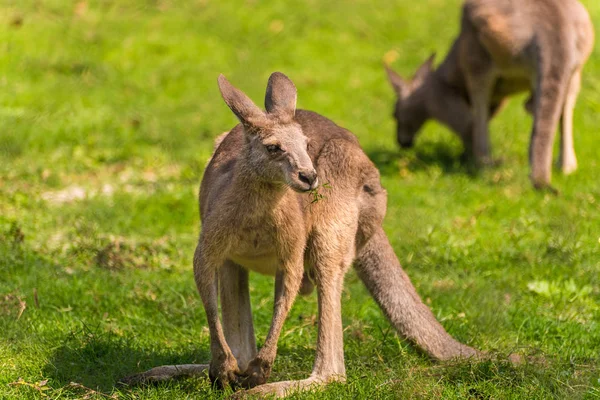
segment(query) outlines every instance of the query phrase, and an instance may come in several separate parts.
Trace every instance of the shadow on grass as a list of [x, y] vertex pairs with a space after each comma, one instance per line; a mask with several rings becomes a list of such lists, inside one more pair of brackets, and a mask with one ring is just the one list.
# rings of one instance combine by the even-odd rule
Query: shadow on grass
[[388, 148], [379, 148], [367, 149], [367, 154], [383, 175], [396, 175], [403, 169], [413, 172], [425, 171], [435, 169], [439, 169], [446, 174], [461, 174], [473, 177], [477, 176], [479, 171], [471, 161], [466, 159], [456, 147], [443, 142], [425, 142], [416, 147], [414, 150], [404, 150], [397, 148], [392, 149]]
[[[189, 351], [142, 349], [131, 340], [120, 336], [112, 332], [101, 332], [97, 329], [86, 326], [68, 335], [63, 341], [63, 345], [56, 349], [49, 362], [44, 369], [44, 376], [50, 378], [53, 386], [60, 387], [69, 386], [71, 381], [105, 394], [111, 394], [115, 388], [126, 389], [126, 387], [119, 384], [119, 380], [127, 376], [145, 371], [157, 366], [177, 364], [200, 364], [207, 363], [210, 359], [210, 353], [208, 348]], [[278, 352], [280, 357], [286, 357], [293, 365], [314, 359], [314, 350], [297, 347], [289, 348], [282, 346]], [[274, 379], [279, 374], [285, 375], [285, 379], [300, 379], [305, 378], [309, 375], [311, 366], [300, 370], [295, 368], [290, 377], [289, 371], [274, 371]], [[209, 378], [184, 378], [176, 380], [182, 384], [181, 388], [184, 392], [197, 390], [196, 380]], [[164, 383], [154, 383], [149, 386], [161, 385]]]
[[170, 364], [201, 363], [211, 358], [207, 348], [190, 351], [143, 349], [130, 339], [124, 338], [112, 332], [102, 332], [98, 329], [85, 327], [68, 335], [61, 346], [57, 348], [44, 369], [44, 375], [52, 379], [53, 384], [64, 386], [74, 382], [104, 393], [109, 393], [118, 385], [118, 381], [125, 376], [144, 371], [153, 367]]

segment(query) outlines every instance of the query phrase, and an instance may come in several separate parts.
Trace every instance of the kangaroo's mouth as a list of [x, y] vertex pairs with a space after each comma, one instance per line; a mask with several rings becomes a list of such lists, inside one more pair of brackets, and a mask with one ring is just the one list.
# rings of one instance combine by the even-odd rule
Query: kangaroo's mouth
[[306, 193], [318, 187], [318, 178], [316, 178], [311, 182], [310, 182], [299, 180], [293, 180], [295, 181], [289, 183], [290, 188], [295, 191], [299, 193]]

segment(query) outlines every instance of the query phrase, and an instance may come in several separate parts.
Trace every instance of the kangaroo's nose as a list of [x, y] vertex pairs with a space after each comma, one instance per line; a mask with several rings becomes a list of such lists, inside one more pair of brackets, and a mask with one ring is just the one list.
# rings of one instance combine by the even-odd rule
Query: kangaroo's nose
[[318, 183], [317, 173], [314, 169], [310, 171], [305, 171], [299, 172], [298, 177], [299, 180], [304, 183], [310, 186], [310, 189], [313, 189], [317, 187]]

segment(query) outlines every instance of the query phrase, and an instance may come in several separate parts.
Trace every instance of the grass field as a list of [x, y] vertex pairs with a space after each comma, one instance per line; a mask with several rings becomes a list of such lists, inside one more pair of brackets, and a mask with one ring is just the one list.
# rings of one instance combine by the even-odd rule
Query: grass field
[[[514, 351], [545, 360], [516, 367], [501, 361], [434, 364], [397, 336], [353, 272], [347, 276], [343, 312], [348, 383], [297, 398], [458, 398], [491, 399], [600, 398], [600, 150], [600, 45], [587, 65], [576, 113], [575, 142], [580, 169], [568, 178], [555, 173], [553, 181], [561, 193], [559, 197], [533, 191], [528, 180], [527, 151], [531, 121], [522, 108], [523, 96], [514, 99], [491, 125], [494, 154], [505, 160], [501, 166], [475, 174], [459, 163], [460, 143], [445, 127], [429, 122], [412, 151], [400, 151], [394, 142], [393, 94], [381, 65], [384, 54], [402, 74], [409, 75], [434, 50], [441, 60], [458, 29], [459, 1], [316, 1], [230, 1], [106, 0], [73, 2], [60, 0], [0, 0], [0, 398], [129, 398], [133, 399], [224, 398], [230, 393], [213, 390], [207, 380], [187, 380], [152, 387], [128, 389], [115, 386], [119, 378], [160, 364], [202, 362], [209, 360], [209, 338], [204, 312], [193, 281], [191, 260], [199, 228], [196, 194], [215, 137], [237, 122], [220, 97], [215, 79], [222, 72], [261, 105], [268, 76], [278, 69], [291, 77], [299, 89], [298, 107], [317, 111], [354, 132], [381, 171], [389, 196], [385, 228], [401, 261], [421, 295], [448, 331], [459, 340], [502, 357]], [[304, 378], [312, 367], [316, 334], [316, 296], [298, 299], [283, 332], [272, 380]], [[272, 280], [253, 274], [251, 284], [258, 342], [263, 342], [272, 312]], [[600, 1], [584, 0], [596, 24], [600, 28]]]

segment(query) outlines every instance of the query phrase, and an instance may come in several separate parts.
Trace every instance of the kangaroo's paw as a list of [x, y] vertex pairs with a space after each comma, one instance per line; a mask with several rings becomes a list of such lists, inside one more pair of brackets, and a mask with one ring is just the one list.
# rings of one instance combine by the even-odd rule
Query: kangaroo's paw
[[240, 373], [237, 362], [233, 355], [224, 356], [216, 360], [212, 360], [209, 369], [209, 377], [212, 383], [216, 384], [219, 388], [225, 388], [229, 386], [237, 387], [239, 384], [239, 377]]
[[170, 380], [182, 377], [205, 376], [210, 365], [204, 364], [183, 364], [181, 365], [168, 365], [156, 367], [144, 372], [132, 375], [123, 378], [118, 382], [123, 385], [133, 386], [159, 382]]
[[249, 389], [266, 383], [270, 375], [272, 367], [271, 364], [263, 360], [257, 358], [251, 361], [246, 370], [243, 374], [238, 377], [238, 381], [241, 387]]

